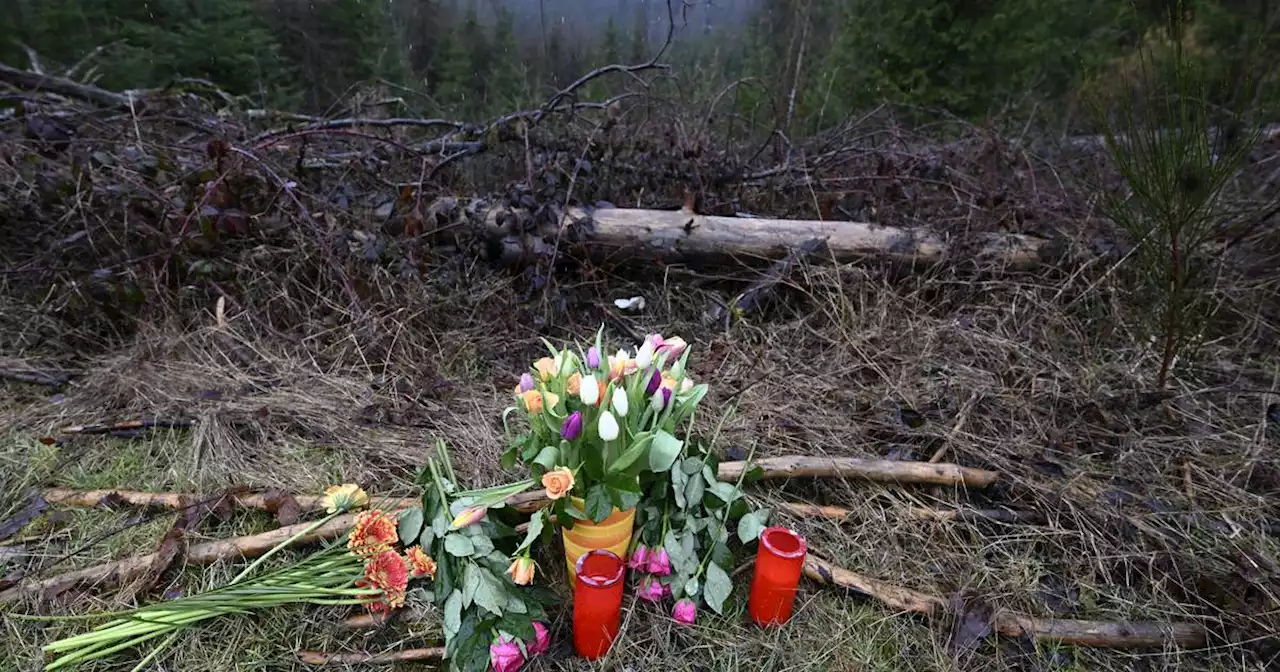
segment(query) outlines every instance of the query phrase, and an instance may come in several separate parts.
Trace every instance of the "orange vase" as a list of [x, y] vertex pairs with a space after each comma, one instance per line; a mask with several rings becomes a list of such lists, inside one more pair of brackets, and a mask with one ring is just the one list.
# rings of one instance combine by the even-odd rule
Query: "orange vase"
[[[575, 520], [573, 529], [563, 529], [562, 534], [569, 577], [572, 582], [576, 577], [576, 567], [578, 560], [584, 553], [594, 550], [608, 550], [625, 561], [627, 550], [633, 531], [635, 512], [634, 508], [622, 511], [614, 507], [609, 517], [598, 523], [587, 520]], [[585, 511], [585, 502], [580, 498], [572, 496], [571, 501], [578, 510]]]

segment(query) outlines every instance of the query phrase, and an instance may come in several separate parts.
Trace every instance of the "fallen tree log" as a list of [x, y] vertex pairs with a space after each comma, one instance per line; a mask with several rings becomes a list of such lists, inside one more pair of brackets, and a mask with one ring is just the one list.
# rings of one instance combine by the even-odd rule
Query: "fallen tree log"
[[[1040, 640], [1103, 648], [1158, 648], [1172, 644], [1184, 648], [1198, 648], [1207, 645], [1207, 630], [1196, 623], [1135, 621], [1129, 622], [1095, 621], [1038, 618], [1010, 611], [997, 611], [993, 616], [992, 629], [1002, 635], [1013, 637], [1029, 636]], [[947, 602], [943, 597], [913, 590], [861, 575], [843, 568], [811, 553], [805, 557], [804, 575], [819, 583], [844, 587], [868, 596], [896, 610], [935, 616], [945, 613]]]
[[[491, 260], [495, 253], [506, 263], [516, 263], [532, 255], [556, 248], [567, 250], [577, 243], [584, 254], [613, 259], [635, 256], [673, 261], [704, 261], [728, 258], [743, 260], [774, 260], [784, 258], [792, 251], [821, 240], [827, 250], [814, 256], [841, 262], [863, 261], [869, 258], [887, 259], [912, 265], [967, 264], [985, 268], [1028, 269], [1059, 260], [1067, 251], [1060, 242], [1019, 234], [975, 233], [958, 240], [924, 227], [905, 228], [860, 222], [775, 219], [702, 215], [690, 211], [607, 208], [569, 208], [559, 222], [539, 227], [531, 226], [527, 212], [499, 207], [487, 208], [475, 203], [465, 205], [453, 199], [440, 199], [427, 210], [434, 213], [457, 213], [485, 226]], [[435, 221], [433, 229], [450, 225]]]
[[[953, 464], [837, 457], [782, 456], [746, 462], [741, 461], [725, 462], [719, 465], [717, 476], [721, 481], [736, 482], [746, 468], [760, 467], [759, 478], [766, 479], [814, 477], [855, 478], [884, 483], [908, 483], [979, 487], [988, 487], [1000, 478], [997, 472], [966, 467]], [[74, 506], [95, 507], [105, 502], [124, 503], [136, 506], [182, 509], [201, 499], [197, 495], [186, 493], [155, 493], [126, 490], [74, 490], [62, 488], [49, 488], [42, 493], [47, 502]], [[544, 490], [536, 490], [515, 495], [507, 500], [507, 505], [523, 512], [535, 511], [548, 503]], [[262, 493], [229, 493], [236, 507], [266, 510], [271, 506], [271, 497]], [[389, 510], [396, 510], [418, 505], [419, 499], [414, 497], [373, 500], [370, 505]], [[303, 511], [316, 511], [323, 508], [323, 496], [296, 495], [295, 500]]]

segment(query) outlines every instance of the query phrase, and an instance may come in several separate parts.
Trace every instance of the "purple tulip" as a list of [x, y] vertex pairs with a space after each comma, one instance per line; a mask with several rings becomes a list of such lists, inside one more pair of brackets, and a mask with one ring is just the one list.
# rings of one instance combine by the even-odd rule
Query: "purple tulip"
[[598, 369], [601, 364], [601, 358], [599, 350], [593, 346], [588, 349], [586, 356], [586, 361], [588, 369]]
[[672, 614], [673, 619], [680, 623], [687, 625], [693, 625], [696, 619], [697, 609], [695, 603], [691, 600], [687, 599], [683, 599], [676, 602]]
[[533, 390], [535, 386], [534, 381], [530, 373], [526, 372], [521, 375], [519, 385], [520, 392], [527, 392]]
[[565, 421], [562, 427], [561, 432], [562, 438], [569, 441], [573, 441], [581, 434], [583, 426], [583, 419], [581, 411], [574, 411]]
[[655, 369], [646, 387], [646, 394], [652, 395], [661, 385], [662, 379], [660, 372]]
[[652, 574], [659, 577], [670, 575], [672, 570], [669, 555], [665, 549], [660, 548], [650, 554], [647, 564], [647, 570]]
[[672, 392], [670, 388], [664, 387], [659, 390], [654, 392], [650, 400], [650, 407], [656, 412], [660, 412], [665, 409], [671, 400]]
[[634, 570], [645, 571], [647, 567], [651, 550], [643, 544], [639, 544], [632, 552], [627, 565]]

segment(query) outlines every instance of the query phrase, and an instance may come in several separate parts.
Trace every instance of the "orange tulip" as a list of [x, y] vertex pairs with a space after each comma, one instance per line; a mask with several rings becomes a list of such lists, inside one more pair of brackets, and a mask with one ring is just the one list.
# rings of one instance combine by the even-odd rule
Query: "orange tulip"
[[568, 395], [578, 395], [581, 385], [582, 378], [581, 374], [576, 372], [567, 379], [565, 390]]

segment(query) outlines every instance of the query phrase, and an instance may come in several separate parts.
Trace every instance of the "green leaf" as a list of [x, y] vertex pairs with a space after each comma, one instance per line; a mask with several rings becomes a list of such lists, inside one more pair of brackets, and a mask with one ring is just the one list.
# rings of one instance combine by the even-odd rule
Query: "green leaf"
[[603, 450], [603, 446], [587, 444], [583, 446], [579, 451], [583, 461], [583, 467], [592, 481], [598, 481], [603, 480], [605, 472]]
[[497, 622], [496, 629], [500, 631], [509, 633], [521, 641], [531, 641], [536, 637], [536, 632], [533, 627], [531, 619], [526, 615], [519, 613], [508, 612]]
[[691, 476], [700, 472], [703, 468], [703, 461], [697, 457], [688, 457], [681, 461], [680, 469], [686, 474]]
[[462, 591], [454, 590], [450, 594], [444, 605], [443, 616], [443, 629], [446, 642], [452, 639], [458, 634], [461, 627], [462, 621], [463, 596]]
[[688, 479], [684, 492], [684, 497], [687, 502], [701, 502], [706, 487], [702, 479], [696, 476]]
[[473, 603], [497, 616], [501, 616], [503, 612], [502, 606], [508, 599], [505, 589], [500, 581], [489, 571], [477, 565], [471, 564], [467, 566], [467, 578], [464, 591], [464, 602]]
[[589, 489], [585, 500], [586, 512], [592, 521], [598, 523], [609, 517], [612, 513], [613, 503], [604, 484], [597, 484]]
[[765, 508], [746, 514], [740, 518], [737, 527], [737, 535], [740, 541], [744, 544], [757, 540], [767, 525], [771, 513], [771, 509]]
[[625, 472], [634, 465], [639, 463], [641, 457], [643, 457], [648, 449], [651, 442], [651, 437], [646, 437], [643, 439], [637, 437], [633, 444], [614, 460], [607, 471], [611, 474], [621, 473]]
[[537, 512], [530, 518], [528, 530], [524, 539], [520, 546], [515, 550], [518, 552], [530, 547], [534, 541], [538, 538], [543, 529], [543, 520], [544, 516], [542, 512]]
[[500, 466], [504, 469], [512, 469], [516, 464], [519, 454], [519, 443], [513, 444], [504, 452], [500, 458]]
[[720, 481], [715, 482], [717, 483], [711, 485], [709, 489], [710, 493], [726, 504], [731, 502], [743, 494], [732, 484]]
[[480, 568], [473, 564], [468, 564], [465, 566], [462, 592], [463, 608], [469, 607], [473, 602], [474, 596], [478, 589], [481, 581], [479, 574]]
[[494, 551], [494, 545], [491, 539], [486, 536], [481, 535], [479, 536], [472, 536], [470, 540], [473, 546], [473, 555], [479, 557], [488, 555]]
[[634, 508], [641, 500], [641, 492], [621, 489], [609, 486], [608, 490], [611, 501], [619, 510], [625, 511]]
[[449, 531], [451, 524], [451, 520], [445, 507], [441, 506], [436, 511], [434, 516], [431, 521], [431, 528], [433, 533], [436, 538], [444, 538]]
[[698, 577], [694, 576], [689, 579], [684, 585], [683, 592], [685, 597], [695, 597], [698, 593], [701, 587]]
[[670, 471], [670, 478], [672, 486], [672, 494], [677, 507], [682, 510], [688, 509], [688, 501], [685, 496], [689, 477], [681, 469], [675, 469]]
[[423, 526], [424, 518], [423, 510], [420, 508], [411, 508], [402, 512], [399, 517], [397, 531], [398, 537], [405, 546], [411, 545], [419, 536]]
[[743, 481], [744, 484], [757, 482], [763, 478], [765, 473], [763, 468], [758, 465], [754, 465], [744, 474]]
[[451, 555], [458, 557], [470, 557], [476, 553], [475, 546], [471, 538], [458, 533], [451, 533], [444, 537], [445, 545], [445, 550]]
[[649, 453], [649, 460], [650, 470], [656, 472], [663, 472], [669, 470], [679, 456], [683, 446], [683, 442], [665, 430], [659, 430], [655, 433]]
[[717, 564], [712, 562], [707, 564], [706, 571], [704, 597], [708, 605], [718, 614], [722, 614], [725, 601], [732, 592], [733, 587], [731, 577]]
[[555, 468], [559, 459], [560, 453], [559, 449], [555, 446], [544, 446], [538, 453], [533, 462], [542, 466], [549, 470], [551, 470]]
[[666, 550], [674, 570], [678, 572], [688, 565], [692, 559], [691, 554], [687, 553], [679, 538], [676, 534], [674, 530], [668, 530], [664, 538], [662, 547]]
[[508, 614], [522, 614], [527, 615], [529, 610], [526, 604], [519, 594], [509, 594], [506, 608]]

